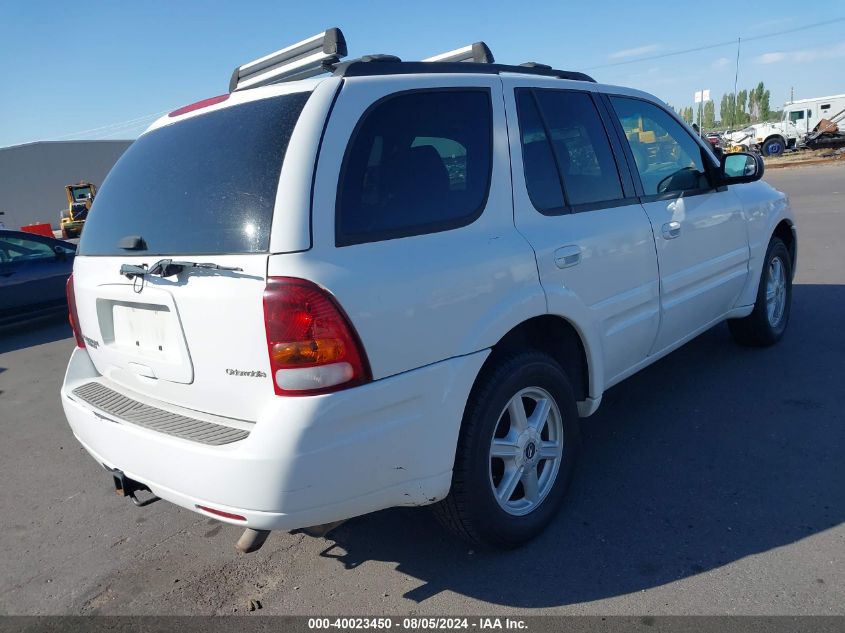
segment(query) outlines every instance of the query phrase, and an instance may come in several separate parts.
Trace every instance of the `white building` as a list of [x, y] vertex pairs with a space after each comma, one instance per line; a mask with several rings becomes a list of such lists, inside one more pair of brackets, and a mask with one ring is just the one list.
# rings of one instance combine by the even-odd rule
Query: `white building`
[[9, 229], [17, 229], [26, 224], [37, 222], [47, 222], [57, 229], [61, 210], [67, 208], [65, 185], [87, 180], [99, 186], [111, 168], [131, 143], [127, 140], [80, 141], [42, 141], [0, 148], [0, 213], [0, 221]]

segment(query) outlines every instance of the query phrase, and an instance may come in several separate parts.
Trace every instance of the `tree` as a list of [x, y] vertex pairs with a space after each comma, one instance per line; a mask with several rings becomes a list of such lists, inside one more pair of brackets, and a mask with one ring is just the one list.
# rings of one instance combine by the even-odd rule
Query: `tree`
[[734, 126], [736, 123], [736, 99], [734, 93], [728, 93], [723, 95], [720, 105], [720, 118], [722, 126]]
[[759, 109], [757, 101], [758, 95], [757, 89], [753, 87], [748, 93], [748, 108], [749, 118], [752, 123], [757, 122], [759, 117]]
[[737, 94], [735, 116], [737, 124], [745, 124], [750, 119], [746, 113], [746, 105], [748, 101], [748, 93], [746, 90], [742, 90]]
[[731, 92], [723, 94], [720, 103], [719, 111], [720, 125], [728, 128], [738, 128], [750, 122], [754, 122], [774, 120], [780, 120], [780, 114], [771, 111], [770, 102], [770, 91], [766, 89], [764, 83], [760, 82], [752, 90], [742, 90], [736, 95]]
[[715, 127], [715, 105], [712, 100], [708, 100], [704, 105], [703, 112], [703, 122], [702, 129], [711, 129]]
[[760, 120], [766, 121], [771, 117], [770, 103], [770, 91], [764, 88], [762, 81], [758, 86], [760, 89], [760, 93], [758, 97], [759, 112]]
[[685, 107], [680, 110], [679, 114], [686, 123], [691, 124], [693, 120], [693, 111], [691, 107]]
[[748, 91], [748, 110], [750, 121], [755, 122], [768, 120], [771, 114], [770, 107], [770, 92], [765, 87], [763, 82], [759, 82], [756, 87]]

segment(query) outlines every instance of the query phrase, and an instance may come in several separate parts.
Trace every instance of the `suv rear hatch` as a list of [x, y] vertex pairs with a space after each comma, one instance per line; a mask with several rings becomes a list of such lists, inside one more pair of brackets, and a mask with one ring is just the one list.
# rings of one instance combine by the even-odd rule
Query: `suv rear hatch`
[[[271, 226], [282, 164], [291, 134], [310, 93], [299, 92], [218, 108], [155, 129], [141, 136], [116, 163], [98, 194], [84, 230], [74, 268], [74, 286], [80, 329], [94, 366], [106, 379], [158, 401], [237, 419], [253, 420], [274, 391], [268, 358], [262, 299], [266, 283]], [[155, 263], [169, 259], [183, 264], [168, 268]], [[120, 272], [128, 270], [147, 270], [130, 278]]]

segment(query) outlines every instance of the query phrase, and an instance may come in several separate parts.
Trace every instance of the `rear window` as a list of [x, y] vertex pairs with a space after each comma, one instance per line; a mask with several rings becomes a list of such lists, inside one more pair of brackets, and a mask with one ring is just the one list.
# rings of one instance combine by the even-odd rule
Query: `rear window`
[[[226, 108], [163, 127], [142, 136], [128, 149], [112, 169], [96, 197], [80, 241], [79, 255], [174, 254], [217, 254], [262, 252], [268, 250], [271, 224], [281, 167], [291, 134], [310, 93], [297, 93], [247, 103]], [[127, 251], [117, 245], [126, 236], [142, 236], [147, 250]]]

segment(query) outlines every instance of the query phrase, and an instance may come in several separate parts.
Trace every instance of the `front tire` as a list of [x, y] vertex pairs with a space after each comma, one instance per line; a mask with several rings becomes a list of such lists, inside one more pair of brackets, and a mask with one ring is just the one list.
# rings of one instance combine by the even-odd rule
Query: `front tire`
[[775, 137], [766, 140], [762, 147], [762, 152], [764, 156], [781, 156], [784, 152], [786, 148], [786, 142], [781, 137]]
[[759, 285], [754, 309], [748, 317], [728, 320], [728, 326], [735, 340], [741, 344], [760, 347], [773, 345], [782, 337], [786, 329], [790, 315], [792, 292], [792, 261], [788, 250], [782, 240], [774, 236], [768, 246]]
[[434, 506], [435, 515], [450, 530], [473, 543], [502, 548], [513, 548], [537, 536], [553, 518], [561, 505], [570, 481], [579, 445], [578, 416], [575, 398], [566, 373], [554, 359], [542, 352], [528, 351], [508, 356], [484, 371], [474, 386], [465, 411], [458, 444], [451, 489], [448, 497]]

